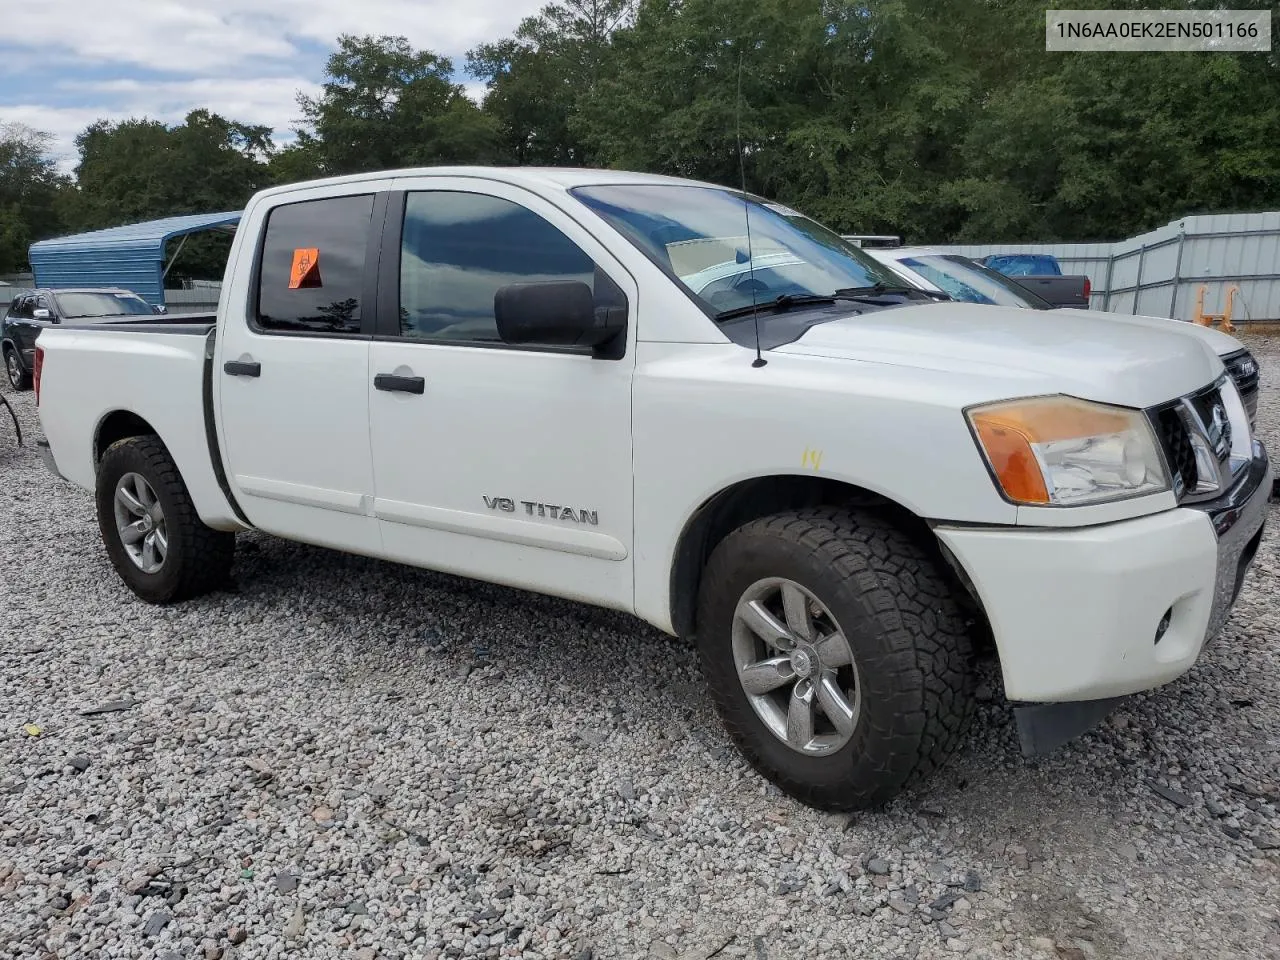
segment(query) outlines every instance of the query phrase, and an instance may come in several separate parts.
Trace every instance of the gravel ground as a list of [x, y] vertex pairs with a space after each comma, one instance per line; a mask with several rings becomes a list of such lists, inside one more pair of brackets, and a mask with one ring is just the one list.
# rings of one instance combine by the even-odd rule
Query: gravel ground
[[[1191, 958], [1280, 956], [1280, 573], [1278, 512], [1226, 632], [1188, 677], [1130, 703], [1098, 730], [1038, 762], [1020, 758], [1010, 712], [989, 669], [973, 730], [957, 760], [933, 784], [882, 812], [839, 817], [803, 808], [762, 783], [735, 754], [706, 703], [694, 651], [625, 616], [251, 535], [240, 539], [235, 590], [164, 610], [133, 600], [111, 569], [99, 541], [90, 497], [45, 475], [33, 451], [17, 451], [0, 423], [0, 956], [161, 958], [380, 957], [854, 957]], [[1251, 338], [1263, 362], [1262, 434], [1280, 450], [1280, 338]], [[30, 433], [38, 433], [30, 393], [15, 398]]]

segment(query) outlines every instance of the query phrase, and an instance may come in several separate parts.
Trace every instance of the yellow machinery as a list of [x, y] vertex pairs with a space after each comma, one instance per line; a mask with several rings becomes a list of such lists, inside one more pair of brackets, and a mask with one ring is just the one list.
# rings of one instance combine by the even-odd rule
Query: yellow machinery
[[1234, 331], [1234, 326], [1231, 321], [1235, 295], [1239, 292], [1239, 288], [1234, 285], [1228, 287], [1225, 311], [1220, 314], [1208, 314], [1204, 312], [1204, 302], [1207, 286], [1203, 284], [1198, 288], [1196, 306], [1196, 311], [1193, 322], [1199, 325], [1211, 327], [1217, 322], [1221, 324], [1223, 332], [1230, 333]]

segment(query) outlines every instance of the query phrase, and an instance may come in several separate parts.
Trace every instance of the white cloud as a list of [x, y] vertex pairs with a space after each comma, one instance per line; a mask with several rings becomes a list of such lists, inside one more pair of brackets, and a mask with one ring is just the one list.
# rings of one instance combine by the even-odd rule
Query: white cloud
[[70, 172], [79, 160], [74, 144], [75, 136], [99, 118], [114, 122], [128, 118], [129, 113], [97, 108], [62, 108], [33, 104], [0, 105], [0, 123], [16, 122], [49, 134], [54, 138], [51, 152], [57, 160], [59, 168], [64, 172]]
[[347, 0], [274, 0], [269, 5], [257, 0], [221, 0], [216, 5], [197, 0], [44, 0], [37, 2], [12, 1], [6, 5], [4, 42], [56, 53], [64, 51], [94, 63], [121, 63], [182, 73], [221, 73], [241, 64], [268, 66], [273, 58], [292, 58], [299, 52], [292, 39], [306, 39], [330, 47], [340, 33], [405, 35], [415, 46], [428, 48], [460, 60], [464, 51], [477, 43], [509, 34], [522, 18], [542, 7], [542, 0], [469, 0], [464, 6], [450, 0], [366, 0], [358, 5]]
[[263, 31], [242, 16], [218, 14], [196, 3], [185, 4], [171, 0], [96, 0], [91, 5], [81, 0], [44, 0], [34, 3], [16, 2], [7, 4], [5, 41], [12, 44], [41, 48], [54, 58], [66, 53], [90, 63], [129, 64], [154, 69], [187, 72], [218, 71], [231, 64], [259, 58], [290, 57], [297, 52], [278, 30]]
[[296, 103], [298, 92], [317, 96], [321, 85], [301, 76], [247, 78], [209, 77], [159, 82], [124, 79], [97, 82], [63, 81], [56, 86], [58, 90], [92, 94], [122, 105], [123, 112], [169, 121], [179, 120], [194, 107], [204, 107], [231, 119], [283, 129], [300, 118]]
[[319, 85], [299, 77], [240, 79], [210, 77], [188, 80], [156, 83], [130, 80], [109, 81], [95, 84], [63, 80], [56, 86], [59, 91], [75, 93], [79, 89], [96, 94], [95, 99], [108, 101], [111, 107], [53, 107], [32, 103], [0, 105], [0, 122], [19, 122], [53, 135], [53, 153], [64, 172], [70, 172], [78, 161], [74, 137], [96, 120], [116, 121], [145, 117], [171, 124], [179, 123], [190, 110], [200, 107], [241, 122], [265, 125], [275, 129], [277, 145], [293, 139], [287, 130], [299, 117], [295, 99], [298, 91], [316, 94]]
[[[0, 37], [0, 74], [12, 78], [0, 82], [0, 121], [17, 121], [53, 133], [61, 167], [69, 170], [76, 162], [73, 137], [96, 119], [115, 121], [138, 115], [175, 123], [192, 109], [203, 107], [237, 120], [271, 126], [279, 142], [289, 140], [288, 129], [297, 121], [296, 92], [316, 92], [323, 73], [323, 54], [316, 55], [315, 46], [331, 50], [339, 34], [403, 35], [415, 46], [449, 56], [460, 71], [467, 48], [511, 33], [522, 18], [542, 8], [546, 0], [368, 0], [358, 4], [345, 0], [220, 0], [2, 0], [4, 29]], [[75, 80], [89, 70], [124, 78], [99, 81]], [[485, 91], [480, 83], [466, 83], [468, 95], [479, 101]], [[157, 83], [156, 71], [169, 76]]]

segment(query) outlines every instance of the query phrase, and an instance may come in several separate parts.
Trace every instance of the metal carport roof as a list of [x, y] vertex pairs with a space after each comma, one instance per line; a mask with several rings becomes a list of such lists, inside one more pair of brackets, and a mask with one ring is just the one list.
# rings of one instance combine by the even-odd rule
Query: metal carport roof
[[40, 241], [30, 246], [29, 257], [37, 287], [61, 288], [72, 287], [123, 287], [134, 291], [153, 304], [164, 304], [163, 281], [166, 270], [165, 247], [169, 240], [205, 230], [234, 231], [241, 217], [241, 211], [172, 217]]

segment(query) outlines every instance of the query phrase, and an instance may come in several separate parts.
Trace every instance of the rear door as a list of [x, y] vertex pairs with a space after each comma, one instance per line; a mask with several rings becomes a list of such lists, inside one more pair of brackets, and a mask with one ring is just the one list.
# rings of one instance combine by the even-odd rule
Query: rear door
[[[631, 556], [632, 531], [631, 404], [637, 289], [633, 279], [589, 231], [550, 202], [516, 186], [470, 178], [430, 177], [399, 181], [388, 207], [379, 299], [379, 330], [371, 349], [369, 400], [375, 479], [374, 510], [380, 521], [386, 555], [403, 561], [626, 609], [632, 607]], [[493, 308], [495, 292], [505, 284], [579, 279], [592, 287], [598, 304], [630, 308], [625, 350], [606, 360], [580, 350], [506, 346], [497, 335]]]
[[222, 448], [226, 457], [228, 478], [245, 515], [257, 527], [280, 536], [356, 552], [379, 553], [379, 532], [372, 514], [373, 478], [368, 435], [369, 346], [374, 322], [377, 250], [385, 199], [376, 182], [308, 190], [263, 212], [256, 209], [241, 229], [257, 239], [257, 249], [238, 247], [240, 258], [254, 257], [254, 270], [239, 270], [225, 295], [214, 373]]

